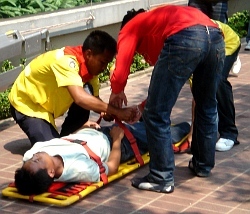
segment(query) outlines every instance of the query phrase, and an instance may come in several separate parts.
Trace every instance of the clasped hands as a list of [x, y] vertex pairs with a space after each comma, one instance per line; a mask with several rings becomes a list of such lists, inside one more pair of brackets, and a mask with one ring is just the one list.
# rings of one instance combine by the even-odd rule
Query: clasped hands
[[[122, 108], [123, 102], [127, 107], [127, 100], [126, 96], [123, 91], [117, 94], [111, 93], [109, 103], [118, 108], [118, 111], [116, 115], [119, 120], [124, 121], [130, 124], [132, 124], [136, 122], [141, 118], [142, 114], [142, 108], [138, 105], [136, 105], [129, 107]], [[105, 117], [103, 117], [105, 121]], [[111, 121], [109, 120], [107, 120], [107, 121]]]

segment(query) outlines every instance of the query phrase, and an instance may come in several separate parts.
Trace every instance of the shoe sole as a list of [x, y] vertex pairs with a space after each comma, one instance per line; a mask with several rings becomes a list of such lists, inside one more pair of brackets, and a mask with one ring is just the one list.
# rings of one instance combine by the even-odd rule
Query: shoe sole
[[[131, 185], [136, 188], [143, 190], [151, 191], [161, 193], [172, 193], [174, 190], [174, 186], [162, 187], [164, 186], [159, 186], [159, 184], [153, 183], [151, 183], [147, 181], [143, 181], [143, 179], [135, 179], [133, 180], [132, 178], [131, 183], [132, 183]], [[141, 181], [141, 182], [140, 184], [137, 180]]]

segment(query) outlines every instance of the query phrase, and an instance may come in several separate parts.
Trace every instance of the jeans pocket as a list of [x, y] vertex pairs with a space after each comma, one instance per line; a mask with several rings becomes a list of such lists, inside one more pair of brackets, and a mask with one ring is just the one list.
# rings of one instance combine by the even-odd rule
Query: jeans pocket
[[169, 47], [168, 60], [168, 68], [171, 73], [180, 78], [183, 78], [188, 79], [192, 74], [196, 67], [199, 63], [201, 58], [201, 49], [199, 48], [187, 47], [172, 45], [170, 45]]

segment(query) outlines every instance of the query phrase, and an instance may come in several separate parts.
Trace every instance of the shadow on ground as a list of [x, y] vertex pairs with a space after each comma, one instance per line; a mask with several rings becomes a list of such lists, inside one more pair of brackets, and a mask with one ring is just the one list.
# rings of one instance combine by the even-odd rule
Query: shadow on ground
[[4, 147], [5, 149], [9, 151], [13, 154], [18, 154], [23, 156], [25, 152], [31, 148], [31, 145], [28, 139], [18, 139], [20, 140], [16, 140], [5, 144]]

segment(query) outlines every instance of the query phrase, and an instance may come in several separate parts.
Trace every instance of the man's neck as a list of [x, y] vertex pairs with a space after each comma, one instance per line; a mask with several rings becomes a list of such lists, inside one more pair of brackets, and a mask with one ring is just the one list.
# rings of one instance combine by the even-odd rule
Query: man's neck
[[55, 169], [55, 176], [53, 177], [58, 178], [62, 175], [64, 167], [64, 163], [62, 157], [58, 155], [52, 157], [54, 163]]

